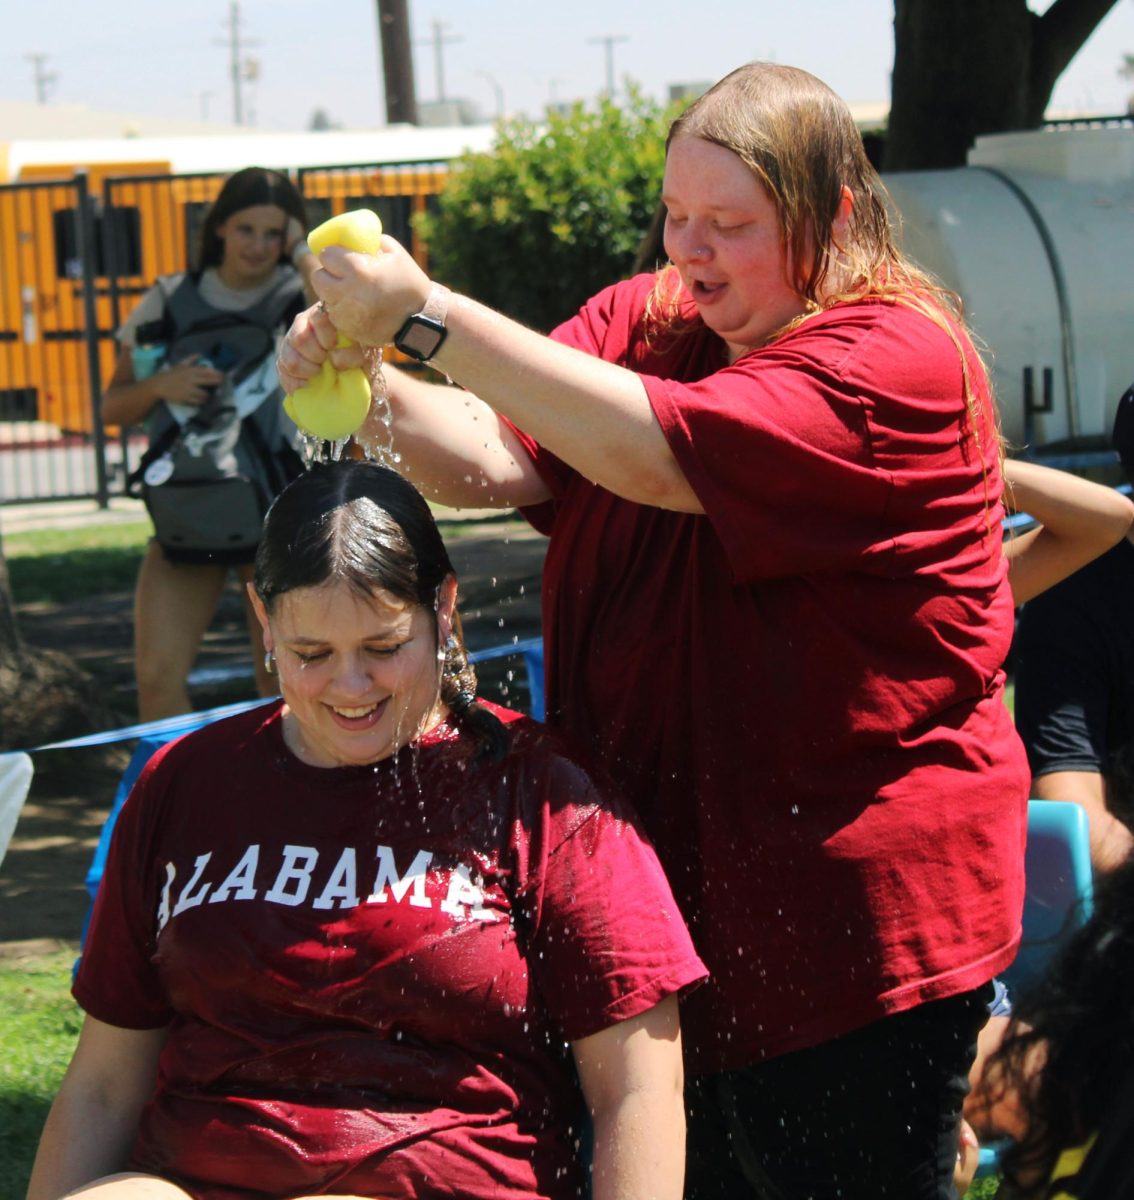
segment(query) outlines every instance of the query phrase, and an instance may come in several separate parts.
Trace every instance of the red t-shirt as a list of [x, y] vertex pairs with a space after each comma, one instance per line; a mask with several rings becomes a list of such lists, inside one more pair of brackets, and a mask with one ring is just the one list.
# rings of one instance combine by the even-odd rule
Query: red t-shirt
[[527, 720], [513, 721], [513, 748], [502, 763], [470, 766], [471, 741], [444, 724], [411, 750], [371, 767], [322, 770], [300, 763], [284, 745], [278, 708], [233, 717], [169, 745], [151, 760], [120, 815], [74, 992], [84, 1009], [99, 1020], [130, 1029], [169, 1026], [155, 1094], [144, 1112], [130, 1166], [167, 1177], [201, 1197], [280, 1196], [326, 1191], [383, 1197], [576, 1197], [582, 1165], [576, 1148], [582, 1104], [567, 1043], [636, 1015], [704, 976], [655, 855], [626, 813], [608, 801], [547, 733]]
[[823, 312], [770, 345], [727, 365], [722, 342], [703, 327], [651, 349], [640, 332], [649, 275], [604, 290], [553, 335], [559, 341], [640, 372], [659, 423], [706, 515], [679, 514], [618, 499], [524, 438], [554, 498], [526, 513], [551, 538], [544, 570], [543, 609], [550, 716], [601, 760], [642, 814], [711, 975], [710, 984], [683, 1002], [683, 1033], [693, 1069], [716, 1070], [819, 1043], [889, 1013], [978, 986], [1011, 960], [1019, 934], [1027, 769], [1002, 693], [1013, 614], [1000, 538], [1001, 483], [982, 370], [968, 364], [980, 406], [981, 453], [970, 436], [957, 346], [941, 326], [908, 307], [868, 301]]

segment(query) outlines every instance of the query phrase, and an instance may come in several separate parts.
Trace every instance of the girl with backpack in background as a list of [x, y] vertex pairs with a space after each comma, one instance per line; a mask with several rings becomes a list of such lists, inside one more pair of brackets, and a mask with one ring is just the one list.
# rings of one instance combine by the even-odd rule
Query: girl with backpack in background
[[[203, 222], [197, 271], [161, 278], [142, 298], [119, 331], [120, 356], [102, 401], [102, 420], [115, 425], [146, 424], [151, 446], [130, 484], [143, 495], [156, 529], [140, 568], [135, 598], [135, 664], [140, 720], [147, 721], [191, 710], [186, 681], [231, 569], [248, 583], [262, 519], [271, 498], [301, 469], [297, 430], [282, 411], [274, 363], [276, 336], [312, 298], [305, 289], [315, 262], [306, 245], [307, 222], [302, 198], [285, 175], [252, 166], [231, 175]], [[277, 691], [266, 664], [258, 625], [246, 599], [245, 605], [259, 694], [270, 695]], [[155, 371], [153, 356], [164, 360]]]

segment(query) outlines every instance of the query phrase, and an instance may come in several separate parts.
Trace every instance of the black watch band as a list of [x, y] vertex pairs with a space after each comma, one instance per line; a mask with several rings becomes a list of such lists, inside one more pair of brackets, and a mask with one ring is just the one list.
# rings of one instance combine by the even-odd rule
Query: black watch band
[[402, 353], [422, 363], [428, 362], [440, 349], [447, 335], [445, 322], [450, 294], [449, 290], [438, 284], [434, 284], [427, 300], [421, 311], [410, 316], [400, 328], [394, 338], [393, 345]]

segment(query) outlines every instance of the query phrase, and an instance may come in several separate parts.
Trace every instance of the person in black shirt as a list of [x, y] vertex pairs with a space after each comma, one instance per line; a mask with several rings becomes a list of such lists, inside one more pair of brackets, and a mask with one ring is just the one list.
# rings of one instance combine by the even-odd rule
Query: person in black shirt
[[[1033, 771], [1033, 797], [1073, 801], [1083, 805], [1089, 816], [1092, 860], [1096, 871], [1105, 873], [1121, 863], [1134, 847], [1134, 805], [1120, 800], [1121, 790], [1114, 787], [1115, 758], [1134, 735], [1134, 621], [1130, 610], [1134, 599], [1134, 546], [1129, 535], [1108, 552], [1027, 604], [1021, 612], [1014, 647], [1016, 681], [1015, 717]], [[1112, 441], [1128, 476], [1134, 479], [1134, 389], [1130, 387], [1119, 401]]]

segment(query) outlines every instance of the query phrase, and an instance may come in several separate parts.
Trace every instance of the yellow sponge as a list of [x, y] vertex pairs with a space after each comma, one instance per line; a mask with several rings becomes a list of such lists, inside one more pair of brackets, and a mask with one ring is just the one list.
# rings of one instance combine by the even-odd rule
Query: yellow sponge
[[[328, 360], [324, 362], [319, 375], [284, 400], [284, 410], [300, 429], [321, 440], [337, 441], [350, 437], [362, 426], [369, 410], [371, 395], [369, 383], [363, 370], [357, 367], [339, 373]], [[339, 245], [356, 252], [379, 254], [382, 225], [378, 215], [368, 209], [345, 212], [321, 224], [308, 234], [307, 243], [316, 256], [331, 245]], [[339, 335], [338, 347], [351, 346], [351, 340]]]

